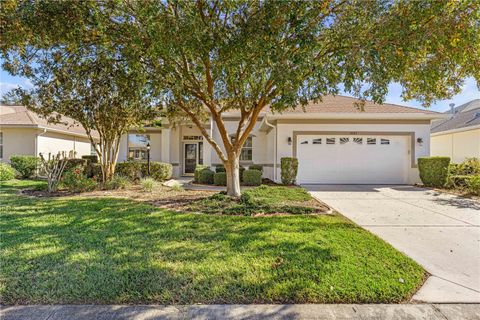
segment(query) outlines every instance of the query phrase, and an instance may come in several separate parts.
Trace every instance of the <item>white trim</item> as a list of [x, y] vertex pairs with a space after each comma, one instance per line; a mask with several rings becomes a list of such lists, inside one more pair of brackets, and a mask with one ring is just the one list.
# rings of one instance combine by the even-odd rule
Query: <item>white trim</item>
[[437, 132], [435, 133], [431, 133], [431, 136], [438, 136], [455, 133], [469, 131], [473, 130], [480, 129], [480, 125], [473, 125], [475, 126], [470, 126], [461, 128], [448, 130], [444, 131]]
[[422, 120], [445, 119], [450, 115], [440, 113], [436, 114], [418, 113], [364, 113], [300, 113], [278, 114], [268, 115], [269, 120], [286, 119], [381, 119], [410, 120], [415, 119]]
[[[11, 124], [3, 125], [2, 123], [1, 127], [4, 128], [23, 128], [40, 129], [45, 130], [50, 132], [63, 133], [61, 134], [76, 136], [85, 138], [89, 139], [87, 134], [76, 133], [71, 131], [59, 129], [54, 129], [49, 127], [38, 125], [19, 125]], [[94, 137], [95, 140], [98, 140], [98, 137]]]

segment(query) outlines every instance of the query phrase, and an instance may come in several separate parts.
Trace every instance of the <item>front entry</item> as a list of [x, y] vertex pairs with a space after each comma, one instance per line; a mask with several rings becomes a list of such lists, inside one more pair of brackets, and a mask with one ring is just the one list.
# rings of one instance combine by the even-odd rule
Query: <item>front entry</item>
[[193, 174], [198, 160], [197, 153], [198, 155], [198, 144], [196, 143], [185, 143], [184, 148], [184, 174]]

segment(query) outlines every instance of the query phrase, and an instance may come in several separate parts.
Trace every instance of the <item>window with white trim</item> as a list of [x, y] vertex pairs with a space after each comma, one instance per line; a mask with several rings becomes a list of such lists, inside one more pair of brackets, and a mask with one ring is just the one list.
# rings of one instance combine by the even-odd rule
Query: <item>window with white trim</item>
[[146, 134], [128, 134], [128, 159], [135, 160], [147, 160], [147, 146], [150, 142], [150, 135]]
[[326, 138], [326, 143], [327, 145], [331, 145], [335, 144], [335, 140], [337, 139], [333, 138]]
[[343, 137], [341, 138], [340, 139], [340, 144], [345, 144], [349, 142], [349, 138], [347, 137]]
[[390, 144], [390, 140], [389, 139], [385, 139], [383, 137], [380, 141], [380, 144], [383, 145], [388, 145]]
[[252, 136], [249, 136], [246, 140], [241, 150], [239, 160], [242, 161], [252, 161], [253, 157], [253, 141]]
[[357, 138], [353, 138], [353, 142], [357, 144], [362, 145], [363, 143], [363, 138], [361, 138], [355, 137]]
[[367, 138], [367, 145], [376, 145], [376, 138]]
[[312, 144], [322, 144], [322, 138], [316, 138], [318, 139], [313, 139], [312, 142]]

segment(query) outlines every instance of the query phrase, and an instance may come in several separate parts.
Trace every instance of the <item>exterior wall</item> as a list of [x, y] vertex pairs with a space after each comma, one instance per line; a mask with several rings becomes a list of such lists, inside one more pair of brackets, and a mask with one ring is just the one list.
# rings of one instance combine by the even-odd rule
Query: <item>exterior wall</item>
[[35, 145], [36, 129], [32, 128], [1, 128], [0, 130], [3, 134], [3, 156], [0, 160], [4, 162], [9, 162], [11, 155], [35, 155]]
[[37, 154], [41, 153], [46, 154], [50, 153], [54, 154], [65, 151], [67, 153], [72, 150], [76, 152], [76, 157], [79, 158], [84, 155], [91, 155], [91, 146], [90, 141], [86, 138], [71, 136], [59, 133], [49, 132], [45, 133], [39, 133], [37, 140]]
[[435, 156], [449, 156], [455, 164], [463, 161], [467, 158], [474, 157], [480, 158], [480, 129], [479, 129], [434, 136], [431, 137], [431, 154]]
[[[150, 153], [151, 161], [162, 161], [161, 155], [162, 145], [162, 141], [161, 132], [138, 131], [140, 132], [132, 132], [130, 133], [146, 134], [150, 135], [150, 141], [151, 149]], [[120, 142], [118, 159], [116, 160], [119, 162], [123, 162], [128, 160], [128, 135], [124, 134], [121, 138]]]
[[[421, 124], [386, 124], [378, 123], [374, 124], [370, 123], [353, 123], [349, 124], [345, 123], [323, 123], [319, 124], [305, 123], [283, 123], [279, 122], [277, 125], [278, 134], [277, 139], [277, 159], [278, 163], [282, 157], [291, 157], [293, 154], [293, 146], [296, 141], [292, 141], [291, 145], [288, 144], [288, 139], [290, 136], [293, 140], [293, 131], [317, 131], [348, 132], [413, 132], [415, 139], [414, 143], [415, 147], [414, 168], [410, 167], [408, 171], [408, 183], [415, 183], [420, 181], [416, 165], [417, 157], [428, 156], [430, 152], [430, 124], [425, 123]], [[277, 167], [277, 177], [275, 181], [280, 182], [280, 166]], [[420, 144], [416, 142], [416, 138], [422, 138], [424, 142]], [[412, 150], [407, 151], [412, 153]]]

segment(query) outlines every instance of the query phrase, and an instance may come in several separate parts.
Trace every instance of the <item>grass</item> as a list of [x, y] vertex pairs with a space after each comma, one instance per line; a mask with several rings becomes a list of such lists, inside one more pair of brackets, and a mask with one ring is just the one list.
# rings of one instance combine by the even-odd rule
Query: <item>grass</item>
[[1, 304], [120, 303], [149, 303], [172, 304], [215, 303], [379, 303], [406, 301], [423, 281], [425, 274], [421, 267], [378, 238], [358, 227], [339, 215], [298, 215], [254, 217], [177, 213], [128, 199], [95, 197], [31, 198], [17, 195], [19, 189], [30, 187], [42, 188], [42, 182], [22, 181], [0, 182], [0, 290]]

